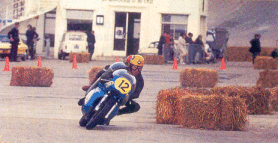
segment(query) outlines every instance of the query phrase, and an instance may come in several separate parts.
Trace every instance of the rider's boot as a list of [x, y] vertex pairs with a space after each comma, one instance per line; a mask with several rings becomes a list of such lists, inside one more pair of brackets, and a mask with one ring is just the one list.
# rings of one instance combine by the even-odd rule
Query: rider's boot
[[78, 101], [78, 105], [81, 106], [84, 104], [85, 97], [82, 98]]

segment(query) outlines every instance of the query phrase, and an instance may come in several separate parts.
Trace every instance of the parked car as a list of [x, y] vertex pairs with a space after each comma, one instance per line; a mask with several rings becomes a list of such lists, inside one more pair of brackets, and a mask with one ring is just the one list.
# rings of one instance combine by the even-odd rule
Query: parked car
[[141, 54], [157, 54], [158, 52], [157, 46], [158, 46], [159, 41], [153, 41], [155, 42], [151, 42], [147, 48], [143, 49], [139, 49], [138, 53], [139, 52]]
[[[10, 39], [4, 34], [0, 34], [0, 57], [3, 58], [7, 56], [9, 56], [11, 47]], [[18, 50], [17, 54], [19, 58], [20, 56], [23, 62], [24, 61], [28, 58], [29, 51], [28, 53], [28, 46], [25, 44], [24, 43], [20, 37], [20, 41], [18, 46]]]
[[64, 33], [59, 50], [58, 57], [59, 59], [63, 59], [64, 60], [66, 56], [68, 56], [70, 52], [75, 53], [89, 52], [88, 51], [87, 34], [83, 32], [79, 31], [69, 31], [65, 33]]

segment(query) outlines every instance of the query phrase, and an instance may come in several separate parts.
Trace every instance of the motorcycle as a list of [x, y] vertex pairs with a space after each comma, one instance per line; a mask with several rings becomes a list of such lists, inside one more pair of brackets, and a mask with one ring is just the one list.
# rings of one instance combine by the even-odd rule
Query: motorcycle
[[85, 126], [88, 130], [93, 128], [98, 125], [104, 125], [104, 124], [108, 125], [111, 119], [118, 114], [119, 107], [126, 104], [129, 99], [129, 95], [131, 95], [135, 89], [136, 81], [135, 77], [129, 74], [126, 69], [127, 68], [125, 64], [121, 62], [118, 62], [111, 65], [94, 84], [93, 83], [87, 91], [86, 91], [84, 103], [81, 108], [83, 115], [79, 122], [80, 126]]

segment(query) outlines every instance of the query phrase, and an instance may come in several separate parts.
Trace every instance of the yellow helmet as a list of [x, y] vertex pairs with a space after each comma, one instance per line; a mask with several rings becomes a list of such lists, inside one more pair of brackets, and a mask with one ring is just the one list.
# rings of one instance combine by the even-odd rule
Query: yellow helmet
[[139, 66], [143, 67], [144, 63], [144, 58], [140, 55], [130, 55], [129, 57], [128, 55], [126, 62], [129, 64], [136, 65], [134, 66]]

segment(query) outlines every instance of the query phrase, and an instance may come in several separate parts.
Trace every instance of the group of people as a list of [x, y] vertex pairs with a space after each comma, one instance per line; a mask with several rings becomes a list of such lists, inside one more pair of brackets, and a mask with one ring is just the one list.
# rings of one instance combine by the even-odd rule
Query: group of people
[[[189, 32], [187, 36], [186, 33], [181, 33], [177, 41], [176, 42], [173, 40], [173, 36], [168, 33], [169, 32], [164, 32], [163, 35], [160, 36], [160, 39], [158, 45], [158, 55], [162, 55], [163, 53], [164, 59], [164, 64], [167, 64], [170, 59], [171, 56], [175, 57], [179, 63], [184, 64], [185, 64], [185, 61], [188, 60], [188, 50], [189, 52], [188, 45], [191, 44], [198, 44], [202, 46], [200, 47], [204, 47], [204, 43], [202, 41], [202, 35], [198, 35], [198, 36], [195, 41], [192, 40], [193, 34]], [[173, 53], [173, 55], [170, 54]]]
[[[15, 27], [10, 30], [7, 35], [10, 40], [11, 46], [10, 54], [9, 58], [11, 62], [20, 62], [17, 59], [18, 46], [20, 41], [19, 36], [19, 29], [18, 31], [19, 24], [17, 21], [15, 24]], [[27, 40], [26, 43], [28, 47], [30, 57], [31, 60], [35, 59], [35, 51], [34, 44], [38, 39], [39, 36], [36, 31], [35, 27], [32, 27], [30, 24], [26, 27], [28, 28], [25, 35], [26, 35]]]

